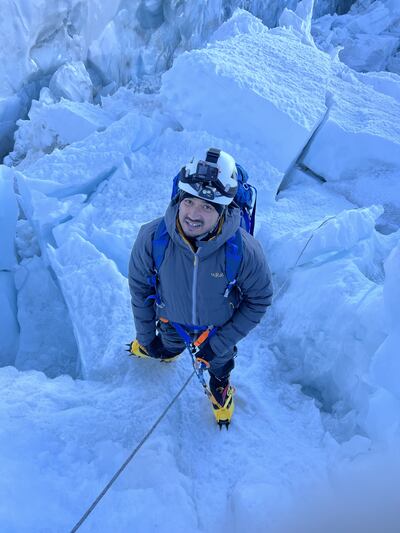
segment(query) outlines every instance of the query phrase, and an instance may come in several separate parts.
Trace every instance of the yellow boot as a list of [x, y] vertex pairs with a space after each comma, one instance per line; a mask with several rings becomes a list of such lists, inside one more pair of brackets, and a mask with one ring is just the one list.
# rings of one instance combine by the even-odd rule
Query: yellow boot
[[[129, 354], [129, 355], [141, 358], [150, 359], [157, 359], [155, 358], [150, 356], [144, 347], [143, 347], [136, 339], [126, 346], [128, 346], [127, 352], [128, 350]], [[159, 361], [162, 362], [171, 362], [175, 360], [181, 354], [178, 354], [173, 356], [164, 358], [164, 357], [160, 358]]]
[[212, 393], [210, 399], [212, 403], [213, 412], [220, 429], [224, 426], [228, 429], [233, 414], [234, 408], [234, 403], [233, 396], [235, 392], [234, 387], [228, 384], [225, 390], [222, 386], [218, 392], [218, 397], [222, 399], [220, 404]]

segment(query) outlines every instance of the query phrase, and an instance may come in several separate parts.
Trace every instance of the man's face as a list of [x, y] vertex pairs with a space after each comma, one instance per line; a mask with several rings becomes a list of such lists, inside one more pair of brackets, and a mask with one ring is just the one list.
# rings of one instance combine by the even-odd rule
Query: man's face
[[206, 233], [213, 229], [218, 221], [219, 215], [217, 211], [212, 204], [196, 197], [188, 197], [190, 198], [185, 198], [180, 202], [179, 209], [178, 218], [185, 236], [190, 238], [194, 238]]

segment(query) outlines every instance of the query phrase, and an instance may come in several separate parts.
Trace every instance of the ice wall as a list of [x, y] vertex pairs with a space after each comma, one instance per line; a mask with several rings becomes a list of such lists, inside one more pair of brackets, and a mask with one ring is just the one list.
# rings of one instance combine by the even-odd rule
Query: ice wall
[[400, 18], [400, 6], [397, 0], [357, 0], [348, 13], [339, 15], [335, 14], [323, 16], [313, 23], [313, 34], [316, 42], [320, 48], [333, 54], [337, 52], [339, 59], [355, 70], [362, 72], [387, 70], [399, 74], [400, 70], [400, 32], [399, 28]]
[[60, 66], [69, 61], [86, 60], [88, 46], [101, 32], [118, 8], [119, 1], [113, 0], [105, 3], [98, 0], [64, 0], [49, 3], [44, 0], [32, 2], [5, 0], [2, 4], [2, 14], [0, 25], [0, 159], [12, 148], [12, 138], [17, 120], [26, 115], [32, 98], [37, 98], [41, 87], [48, 84], [50, 75]]
[[389, 440], [400, 431], [400, 387], [398, 378], [400, 371], [399, 355], [400, 338], [400, 243], [393, 250], [385, 262], [385, 269], [386, 277], [383, 291], [385, 310], [388, 326], [388, 335], [374, 355], [369, 375], [369, 382], [379, 389], [370, 397], [364, 427], [376, 438], [382, 440]]
[[18, 208], [14, 193], [14, 185], [13, 172], [4, 167], [0, 167], [0, 365], [14, 364], [15, 358], [17, 353], [19, 340], [19, 329], [17, 320], [16, 305], [17, 294], [15, 287], [13, 270], [16, 266], [17, 261], [16, 258], [14, 238], [15, 234], [18, 215]]
[[[20, 1], [4, 0], [2, 8], [0, 62], [1, 66], [0, 85], [0, 158], [7, 154], [11, 147], [16, 120], [25, 118], [31, 99], [38, 98], [41, 87], [48, 86], [51, 75], [63, 65], [83, 61], [89, 69], [96, 92], [107, 86], [106, 91], [113, 91], [119, 86], [132, 82], [147, 90], [152, 90], [159, 85], [159, 76], [172, 65], [173, 59], [183, 51], [203, 46], [218, 27], [231, 16], [236, 8], [241, 7], [258, 17], [269, 27], [275, 26], [284, 8], [295, 9], [298, 0], [216, 0], [204, 3], [193, 0], [182, 2], [172, 2], [168, 0], [141, 0], [129, 1], [113, 0], [105, 3], [98, 0], [64, 0], [54, 3], [37, 0], [34, 4]], [[351, 0], [318, 0], [315, 4], [318, 15], [337, 10], [343, 13], [348, 7]]]
[[[374, 224], [380, 213], [380, 209], [370, 208], [359, 210], [346, 210], [324, 221], [316, 222], [303, 231], [286, 233], [269, 248], [272, 269], [276, 272], [277, 292], [270, 316], [269, 333], [272, 348], [281, 364], [282, 371], [287, 372], [291, 380], [301, 384], [304, 392], [315, 398], [321, 408], [332, 416], [327, 418], [328, 427], [339, 440], [346, 440], [363, 428], [370, 437], [384, 439], [388, 428], [387, 421], [378, 422], [379, 417], [384, 417], [385, 406], [372, 398], [393, 392], [387, 382], [393, 374], [397, 351], [394, 344], [398, 332], [393, 300], [397, 301], [394, 290], [392, 299], [388, 294], [396, 278], [393, 256], [388, 262], [385, 295], [385, 302], [396, 325], [388, 326], [384, 311], [382, 262], [398, 241], [399, 235], [383, 236], [376, 232]], [[376, 379], [372, 390], [369, 374], [374, 356], [378, 362], [375, 368], [381, 368], [380, 380]], [[369, 400], [374, 406], [374, 416], [367, 414]], [[399, 424], [398, 411], [392, 424]]]

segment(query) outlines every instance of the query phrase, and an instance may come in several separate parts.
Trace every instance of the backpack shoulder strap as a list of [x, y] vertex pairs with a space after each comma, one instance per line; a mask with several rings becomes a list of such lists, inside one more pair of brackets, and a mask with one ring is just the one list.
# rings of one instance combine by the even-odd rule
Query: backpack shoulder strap
[[225, 266], [226, 276], [228, 280], [228, 284], [225, 291], [224, 296], [227, 297], [232, 289], [237, 283], [237, 277], [242, 259], [243, 254], [243, 250], [242, 237], [239, 228], [235, 234], [226, 241], [225, 248]]
[[167, 230], [164, 218], [163, 217], [156, 229], [153, 239], [152, 244], [152, 254], [154, 263], [155, 271], [158, 272], [162, 263], [164, 259], [166, 249], [169, 243], [170, 238]]
[[154, 271], [148, 278], [148, 283], [154, 290], [154, 294], [149, 295], [146, 299], [146, 301], [150, 300], [154, 300], [156, 305], [159, 307], [164, 307], [164, 303], [163, 303], [158, 290], [158, 273], [161, 265], [164, 259], [166, 249], [170, 238], [163, 218], [157, 226], [152, 242], [152, 254], [154, 267]]

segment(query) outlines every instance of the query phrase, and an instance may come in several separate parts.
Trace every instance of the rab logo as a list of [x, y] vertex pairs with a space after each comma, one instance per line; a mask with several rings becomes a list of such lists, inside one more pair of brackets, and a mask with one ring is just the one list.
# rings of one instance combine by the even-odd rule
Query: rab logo
[[211, 276], [215, 278], [220, 278], [224, 277], [224, 274], [221, 272], [213, 272], [212, 271]]

